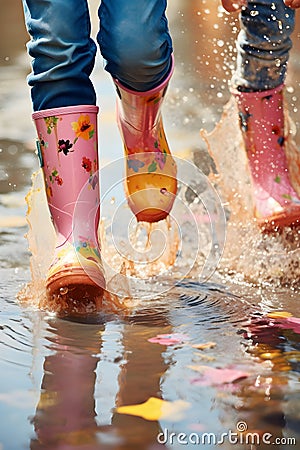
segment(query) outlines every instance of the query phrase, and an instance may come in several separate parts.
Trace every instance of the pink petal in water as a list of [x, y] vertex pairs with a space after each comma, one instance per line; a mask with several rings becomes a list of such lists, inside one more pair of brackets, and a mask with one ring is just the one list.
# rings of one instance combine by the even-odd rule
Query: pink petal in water
[[188, 341], [188, 336], [184, 334], [176, 333], [172, 333], [174, 334], [159, 334], [156, 336], [147, 340], [152, 343], [157, 343], [163, 345], [172, 345], [185, 342], [187, 339]]
[[191, 383], [196, 385], [203, 386], [212, 386], [224, 384], [228, 383], [232, 383], [243, 378], [247, 378], [249, 375], [249, 373], [236, 369], [224, 368], [216, 368], [205, 366], [201, 366], [202, 374], [198, 377], [191, 380]]

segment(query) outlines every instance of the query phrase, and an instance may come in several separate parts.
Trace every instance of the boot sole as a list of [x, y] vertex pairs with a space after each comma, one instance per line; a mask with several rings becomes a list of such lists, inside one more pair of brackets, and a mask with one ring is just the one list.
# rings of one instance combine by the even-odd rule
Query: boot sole
[[140, 222], [144, 222], [153, 223], [158, 222], [167, 218], [169, 214], [170, 211], [163, 211], [157, 210], [157, 212], [154, 211], [149, 209], [150, 210], [145, 210], [141, 212], [136, 214], [137, 221]]
[[91, 270], [89, 267], [89, 272], [90, 276], [84, 271], [82, 267], [75, 267], [71, 265], [69, 268], [65, 265], [64, 269], [55, 274], [47, 280], [46, 284], [47, 298], [50, 303], [54, 302], [59, 304], [64, 305], [64, 309], [71, 313], [85, 313], [92, 308], [96, 311], [101, 309], [105, 286], [105, 280], [102, 274], [99, 275], [99, 270]]
[[279, 213], [274, 214], [274, 215], [267, 218], [261, 219], [263, 218], [256, 219], [257, 222], [262, 231], [271, 232], [278, 231], [286, 227], [295, 227], [300, 226], [300, 207], [299, 206], [295, 207], [287, 208]]

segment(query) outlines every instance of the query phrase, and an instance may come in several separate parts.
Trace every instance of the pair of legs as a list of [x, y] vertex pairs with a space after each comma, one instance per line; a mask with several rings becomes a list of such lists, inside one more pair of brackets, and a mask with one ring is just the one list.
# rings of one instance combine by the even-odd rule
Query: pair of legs
[[240, 2], [244, 5], [240, 13], [240, 20], [241, 28], [237, 42], [237, 67], [231, 81], [232, 91], [236, 98], [239, 112], [240, 122], [248, 158], [253, 187], [254, 207], [256, 218], [259, 224], [268, 229], [290, 225], [300, 220], [300, 206], [299, 193], [295, 191], [288, 168], [286, 150], [287, 131], [284, 127], [284, 113], [283, 92], [290, 50], [292, 46], [291, 35], [294, 29], [295, 14], [294, 10], [286, 6], [282, 0], [275, 2], [271, 0], [248, 0]]
[[[26, 25], [32, 38], [28, 45], [28, 51], [32, 58], [32, 72], [27, 79], [31, 88], [35, 122], [38, 135], [38, 151], [44, 174], [46, 190], [50, 212], [57, 232], [57, 245], [53, 263], [50, 268], [46, 285], [49, 298], [59, 302], [67, 308], [70, 300], [82, 310], [83, 301], [100, 303], [105, 283], [97, 232], [99, 220], [99, 186], [96, 94], [90, 78], [94, 65], [97, 46], [91, 38], [91, 27], [87, 0], [23, 0]], [[97, 39], [105, 64], [105, 68], [111, 75], [117, 91], [117, 118], [124, 145], [127, 181], [125, 188], [129, 205], [139, 221], [153, 222], [165, 218], [171, 209], [176, 191], [176, 167], [165, 138], [160, 110], [168, 83], [173, 70], [172, 44], [165, 13], [167, 0], [102, 0], [99, 9], [100, 24]]]
[[[94, 65], [97, 49], [96, 44], [91, 38], [91, 27], [87, 0], [76, 1], [72, 0], [23, 0], [26, 25], [32, 38], [28, 45], [28, 52], [33, 59], [32, 72], [27, 80], [32, 88], [32, 98], [34, 111], [75, 105], [96, 104], [96, 94], [90, 78]], [[125, 86], [136, 91], [148, 91], [158, 86], [167, 76], [170, 71], [171, 63], [172, 43], [165, 14], [167, 0], [137, 0], [129, 2], [125, 0], [102, 0], [99, 9], [100, 24], [97, 39], [102, 55], [105, 60], [105, 69]]]

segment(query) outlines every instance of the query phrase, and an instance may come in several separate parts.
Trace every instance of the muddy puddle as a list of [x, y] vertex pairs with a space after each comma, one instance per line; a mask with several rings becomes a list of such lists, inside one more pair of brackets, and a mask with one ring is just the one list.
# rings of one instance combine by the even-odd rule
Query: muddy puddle
[[[25, 197], [30, 190], [32, 173], [39, 170], [34, 148], [35, 135], [30, 118], [31, 108], [25, 78], [29, 68], [24, 45], [26, 40], [19, 4], [14, 1], [8, 6], [3, 6], [1, 15], [3, 39], [1, 44], [0, 175], [0, 347], [0, 450], [34, 449], [49, 450], [139, 450], [211, 448], [237, 449], [300, 448], [300, 384], [299, 234], [294, 230], [275, 236], [263, 236], [248, 221], [251, 210], [247, 172], [240, 185], [231, 169], [241, 163], [244, 154], [238, 152], [240, 139], [234, 111], [226, 88], [234, 53], [233, 47], [238, 25], [235, 19], [220, 12], [215, 1], [186, 3], [175, 1], [168, 7], [177, 64], [165, 107], [166, 128], [180, 167], [179, 194], [171, 222], [152, 230], [135, 227], [125, 207], [122, 181], [115, 180], [113, 191], [109, 189], [113, 175], [122, 170], [121, 144], [114, 119], [114, 90], [99, 61], [94, 79], [101, 104], [100, 127], [100, 154], [102, 161], [102, 230], [106, 263], [112, 273], [110, 287], [112, 295], [122, 286], [121, 309], [112, 308], [108, 298], [103, 312], [72, 321], [59, 318], [51, 311], [39, 308], [43, 302], [43, 276], [53, 249], [53, 233], [45, 211], [39, 176], [35, 180], [31, 206], [31, 230], [25, 219], [27, 208]], [[128, 266], [124, 278], [114, 278], [127, 255], [125, 251], [141, 251], [150, 231], [153, 239], [153, 251], [161, 255], [151, 273], [141, 275], [142, 260]], [[297, 59], [293, 56], [290, 68], [287, 97], [290, 115], [296, 129], [300, 74]], [[230, 184], [236, 194], [228, 207], [229, 194], [224, 186]], [[19, 23], [17, 36], [7, 24], [12, 21]], [[229, 155], [224, 159], [216, 157], [225, 146]], [[215, 154], [215, 162], [207, 155], [207, 144]], [[33, 259], [24, 236], [28, 231]], [[299, 46], [296, 29], [294, 56]], [[226, 109], [220, 125], [211, 133], [220, 121], [225, 103]], [[205, 139], [200, 138], [199, 130], [206, 129]], [[222, 180], [217, 170], [220, 166], [224, 167]], [[122, 236], [124, 220], [128, 234]], [[111, 229], [118, 239], [112, 240]], [[297, 133], [293, 138], [297, 144], [299, 139]], [[132, 242], [131, 234], [139, 236]], [[25, 294], [17, 296], [27, 286]]]

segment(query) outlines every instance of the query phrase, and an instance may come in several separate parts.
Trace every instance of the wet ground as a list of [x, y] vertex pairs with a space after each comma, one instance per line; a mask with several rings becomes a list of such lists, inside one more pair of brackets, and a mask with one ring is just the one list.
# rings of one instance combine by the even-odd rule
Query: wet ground
[[[31, 280], [28, 245], [24, 235], [27, 231], [25, 196], [30, 189], [32, 173], [38, 168], [34, 147], [35, 133], [30, 119], [31, 108], [26, 80], [29, 64], [25, 50], [26, 37], [19, 1], [1, 4], [0, 77], [0, 250], [0, 331], [0, 449], [156, 450], [160, 448], [235, 448], [240, 449], [271, 448], [300, 448], [300, 390], [299, 379], [300, 363], [299, 250], [297, 235], [289, 233], [285, 242], [269, 238], [263, 239], [236, 229], [235, 242], [229, 229], [229, 243], [233, 252], [226, 252], [213, 276], [206, 280], [200, 279], [197, 264], [190, 273], [184, 270], [190, 263], [185, 255], [170, 273], [148, 285], [148, 292], [154, 292], [157, 286], [167, 286], [158, 297], [145, 296], [127, 313], [101, 314], [87, 324], [62, 320], [29, 304], [21, 306], [16, 297], [21, 288]], [[165, 123], [175, 154], [214, 172], [214, 166], [206, 156], [206, 146], [198, 134], [201, 127], [211, 132], [220, 119], [223, 107], [229, 99], [227, 84], [233, 62], [237, 23], [235, 19], [218, 11], [216, 1], [181, 2], [173, 0], [169, 8], [170, 24], [174, 40], [176, 69], [169, 91], [165, 111]], [[104, 73], [99, 59], [94, 75], [100, 106], [100, 152], [103, 166], [119, 157], [122, 147], [114, 120], [114, 91], [108, 75]], [[297, 52], [300, 46], [296, 29], [289, 75], [287, 98], [291, 115], [298, 129], [299, 63]], [[181, 254], [192, 253], [194, 242], [186, 238]], [[216, 239], [222, 242], [223, 234], [218, 228], [222, 216], [216, 214]], [[192, 210], [188, 191], [183, 190], [182, 201]], [[211, 140], [217, 149], [224, 143], [216, 133]], [[109, 184], [113, 168], [104, 172], [104, 184]], [[235, 140], [227, 118], [224, 130]], [[200, 242], [204, 245], [207, 228], [204, 223]], [[182, 218], [185, 211], [178, 206], [175, 212]], [[212, 264], [218, 263], [218, 254], [211, 257]], [[186, 177], [183, 162], [182, 185]]]

